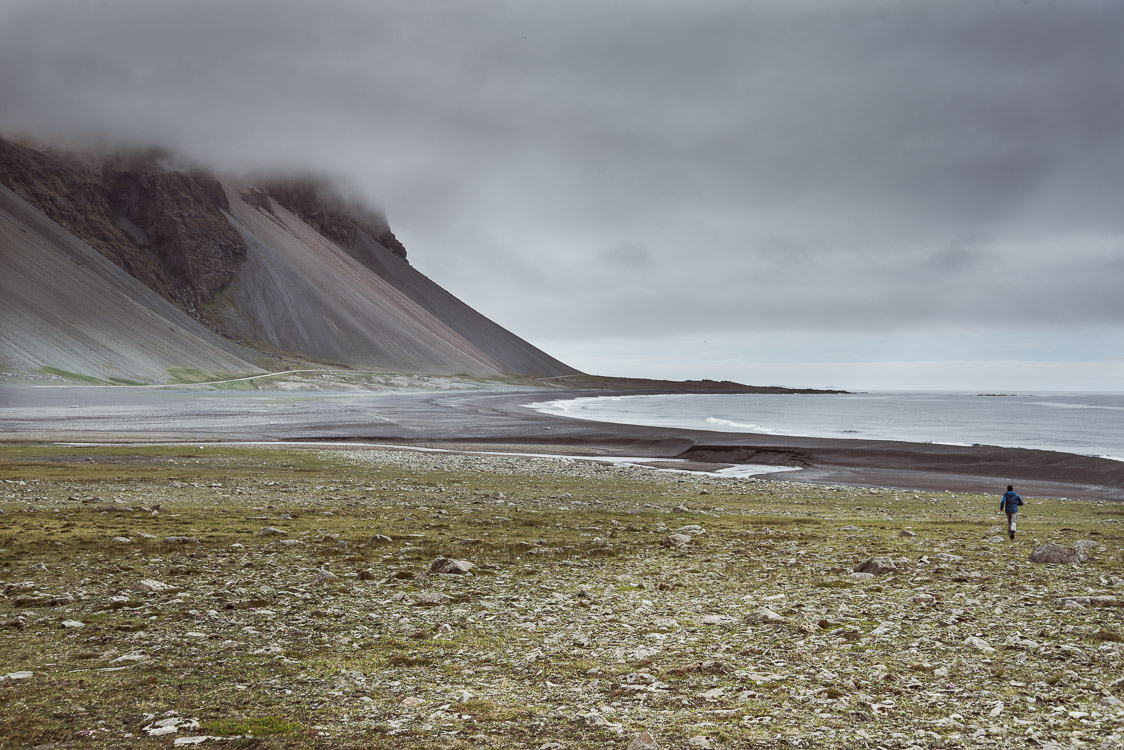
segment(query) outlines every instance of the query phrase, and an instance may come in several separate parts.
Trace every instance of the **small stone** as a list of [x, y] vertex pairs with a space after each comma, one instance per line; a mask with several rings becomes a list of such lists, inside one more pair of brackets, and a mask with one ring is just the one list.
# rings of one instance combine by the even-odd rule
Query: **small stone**
[[330, 581], [337, 580], [338, 576], [326, 569], [318, 569], [314, 580], [318, 583], [324, 583]]
[[190, 545], [197, 544], [200, 542], [197, 538], [189, 536], [168, 536], [163, 539], [163, 544], [174, 545]]
[[689, 738], [687, 742], [688, 747], [697, 750], [712, 750], [714, 746], [713, 745], [709, 738], [700, 735]]
[[30, 671], [18, 671], [5, 674], [0, 679], [5, 680], [24, 680], [32, 678], [34, 673]]
[[785, 618], [776, 612], [768, 608], [760, 607], [753, 612], [750, 616], [750, 620], [755, 623], [772, 624], [779, 624], [785, 622]]
[[282, 545], [291, 547], [294, 546], [303, 545], [306, 543], [304, 541], [295, 539], [281, 539], [278, 543]]
[[133, 542], [129, 537], [118, 536], [111, 539], [111, 543], [118, 544], [130, 544]]
[[901, 537], [915, 537], [918, 535], [914, 532], [909, 530], [902, 530], [899, 535]]
[[86, 626], [85, 624], [79, 621], [67, 619], [62, 621], [61, 626], [66, 629], [80, 629]]
[[958, 555], [946, 553], [935, 553], [932, 558], [949, 563], [959, 563], [964, 562], [965, 558]]
[[134, 663], [146, 661], [150, 658], [147, 655], [139, 653], [129, 653], [115, 658], [108, 663], [111, 665], [129, 663]]
[[169, 590], [175, 588], [174, 586], [164, 583], [154, 579], [143, 579], [133, 586], [133, 591], [144, 592], [160, 592]]
[[281, 529], [271, 526], [267, 526], [258, 531], [258, 535], [264, 536], [277, 535], [285, 535], [288, 533]]
[[704, 615], [700, 620], [700, 623], [706, 625], [726, 625], [735, 623], [736, 619], [732, 616], [719, 614]]
[[377, 574], [374, 570], [370, 569], [365, 569], [360, 571], [358, 575], [359, 579], [368, 581], [377, 579]]
[[996, 649], [991, 646], [986, 640], [975, 636], [970, 636], [964, 640], [965, 644], [974, 648], [983, 653], [995, 653]]

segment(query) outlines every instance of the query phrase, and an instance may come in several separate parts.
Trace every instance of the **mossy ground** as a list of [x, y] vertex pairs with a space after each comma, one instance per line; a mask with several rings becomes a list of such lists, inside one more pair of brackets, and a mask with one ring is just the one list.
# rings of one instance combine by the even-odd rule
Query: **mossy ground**
[[[30, 670], [32, 678], [0, 680], [0, 749], [64, 742], [66, 747], [171, 747], [173, 737], [147, 737], [141, 727], [173, 711], [202, 725], [179, 734], [216, 734], [233, 747], [537, 748], [551, 740], [572, 748], [624, 747], [641, 729], [653, 730], [663, 747], [686, 747], [689, 736], [706, 736], [718, 747], [1004, 747], [1050, 740], [1112, 743], [1124, 730], [1124, 719], [1109, 699], [1121, 697], [1122, 607], [1060, 608], [1061, 596], [1123, 594], [1124, 505], [1030, 500], [1018, 543], [984, 541], [986, 529], [1001, 522], [995, 497], [822, 487], [785, 482], [726, 480], [540, 460], [362, 451], [179, 446], [106, 448], [7, 446], [0, 453], [0, 676]], [[1080, 567], [1028, 565], [1033, 540], [1099, 542], [1092, 560]], [[898, 573], [871, 579], [852, 578], [853, 565], [874, 554], [911, 561]], [[471, 560], [474, 576], [428, 576], [429, 561], [440, 555]], [[658, 544], [670, 531], [693, 524], [704, 528], [683, 551]], [[784, 616], [784, 625], [761, 625], [746, 617], [763, 605]], [[595, 711], [621, 726], [620, 733], [574, 720]], [[446, 595], [447, 603], [429, 609], [411, 605], [423, 590]], [[985, 654], [962, 645], [973, 635], [999, 649]], [[1011, 634], [1037, 642], [1039, 649], [1005, 644]], [[138, 591], [146, 578], [168, 584], [165, 591]], [[933, 559], [940, 551], [961, 555], [963, 563]], [[192, 544], [167, 544], [165, 537], [192, 537]]]

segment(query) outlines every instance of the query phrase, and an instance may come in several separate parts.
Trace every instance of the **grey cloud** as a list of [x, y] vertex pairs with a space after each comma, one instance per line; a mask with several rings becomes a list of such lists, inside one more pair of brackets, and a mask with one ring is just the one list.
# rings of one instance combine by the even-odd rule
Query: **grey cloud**
[[[1107, 0], [1035, 1], [674, 2], [468, 3], [243, 1], [85, 3], [40, 0], [0, 3], [0, 130], [70, 141], [162, 143], [229, 170], [308, 167], [344, 175], [384, 207], [422, 270], [526, 337], [581, 340], [613, 332], [645, 337], [766, 325], [786, 330], [845, 332], [923, 331], [949, 326], [1010, 330], [1088, 324], [1124, 325], [1120, 250], [1124, 233], [1124, 97], [1119, 96], [1124, 6]], [[1012, 311], [1005, 298], [1033, 301]]]

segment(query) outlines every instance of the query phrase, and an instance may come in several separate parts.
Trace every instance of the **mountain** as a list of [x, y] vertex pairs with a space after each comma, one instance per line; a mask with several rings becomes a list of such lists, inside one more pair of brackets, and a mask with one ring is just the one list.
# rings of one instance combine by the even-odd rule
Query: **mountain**
[[473, 310], [415, 269], [381, 213], [345, 196], [325, 181], [306, 177], [264, 179], [251, 184], [177, 164], [169, 154], [156, 150], [99, 157], [53, 153], [0, 138], [0, 364], [19, 369], [53, 368], [92, 377], [163, 381], [174, 367], [216, 372], [254, 372], [281, 357], [413, 373], [554, 376], [577, 372]]

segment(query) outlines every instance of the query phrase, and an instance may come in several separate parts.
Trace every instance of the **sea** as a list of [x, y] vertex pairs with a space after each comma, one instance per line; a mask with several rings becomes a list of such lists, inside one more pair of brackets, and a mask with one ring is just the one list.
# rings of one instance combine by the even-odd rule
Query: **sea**
[[883, 440], [971, 446], [978, 445], [1041, 449], [1124, 461], [1124, 393], [1056, 393], [1019, 394], [940, 392], [873, 392], [846, 394], [692, 394], [595, 397], [558, 400], [529, 404], [532, 409], [559, 416], [603, 422], [767, 435], [846, 439]]

